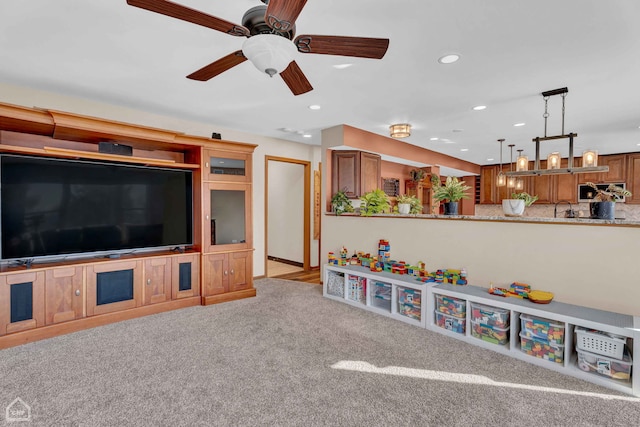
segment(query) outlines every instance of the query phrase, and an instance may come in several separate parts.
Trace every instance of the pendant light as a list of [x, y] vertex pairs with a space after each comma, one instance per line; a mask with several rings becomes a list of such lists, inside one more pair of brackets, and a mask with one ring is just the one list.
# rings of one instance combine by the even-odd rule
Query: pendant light
[[[507, 188], [514, 189], [516, 186], [516, 177], [514, 176], [508, 176], [507, 181]], [[509, 144], [510, 152], [510, 160], [509, 171], [512, 172], [513, 160], [513, 148], [516, 144]]]
[[503, 154], [502, 145], [505, 139], [497, 139], [500, 144], [500, 162], [499, 171], [496, 178], [496, 186], [499, 187], [503, 187], [506, 185], [507, 181], [506, 177], [502, 170], [502, 152]]
[[518, 154], [519, 152], [516, 162], [516, 171], [526, 171], [528, 170], [528, 166], [529, 160], [528, 162], [528, 157], [522, 154], [523, 149], [518, 149]]

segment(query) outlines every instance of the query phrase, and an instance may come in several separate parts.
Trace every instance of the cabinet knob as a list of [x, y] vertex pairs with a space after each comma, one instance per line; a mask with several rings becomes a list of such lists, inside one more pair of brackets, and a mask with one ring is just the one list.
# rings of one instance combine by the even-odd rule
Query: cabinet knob
[[224, 273], [225, 276], [228, 275], [228, 271], [225, 270]]
[[76, 296], [80, 296], [81, 295], [81, 291], [80, 290], [76, 290], [75, 293]]
[[205, 219], [208, 220], [209, 220], [209, 215], [205, 215]]
[[209, 163], [207, 162], [205, 162], [205, 168], [209, 168]]
[[230, 274], [234, 274], [234, 270], [232, 268], [230, 272], [232, 273]]
[[151, 284], [151, 280], [149, 277], [147, 280], [147, 285], [150, 285]]

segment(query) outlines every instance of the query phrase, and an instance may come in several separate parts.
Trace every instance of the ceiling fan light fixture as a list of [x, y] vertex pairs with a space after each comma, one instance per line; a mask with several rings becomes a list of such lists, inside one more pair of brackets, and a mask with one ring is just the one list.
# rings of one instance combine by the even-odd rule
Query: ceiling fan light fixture
[[411, 134], [411, 126], [412, 125], [404, 123], [406, 124], [394, 124], [389, 127], [390, 132], [390, 136], [393, 138], [402, 138], [409, 137]]
[[251, 61], [258, 70], [271, 76], [279, 73], [285, 70], [293, 60], [297, 50], [292, 42], [286, 38], [275, 34], [258, 34], [247, 39], [243, 44], [242, 51], [245, 57]]

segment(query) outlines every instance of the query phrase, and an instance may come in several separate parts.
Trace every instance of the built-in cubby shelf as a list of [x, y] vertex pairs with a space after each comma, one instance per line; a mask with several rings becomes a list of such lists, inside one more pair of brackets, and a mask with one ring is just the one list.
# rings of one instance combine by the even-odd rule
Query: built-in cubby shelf
[[[411, 276], [394, 274], [386, 272], [374, 272], [359, 266], [347, 266], [325, 265], [324, 270], [323, 295], [328, 298], [412, 324], [484, 348], [561, 373], [575, 377], [624, 393], [640, 396], [640, 378], [634, 378], [632, 365], [630, 379], [619, 379], [593, 372], [586, 372], [578, 367], [575, 334], [576, 328], [592, 329], [625, 338], [630, 355], [640, 355], [640, 317], [606, 311], [553, 301], [549, 304], [536, 304], [526, 299], [505, 298], [489, 294], [487, 288], [475, 286], [457, 286], [449, 284], [423, 283]], [[555, 346], [559, 357], [555, 360], [536, 357], [525, 352], [521, 347], [521, 315], [525, 320], [531, 317], [547, 319], [564, 331], [563, 344]], [[473, 327], [478, 325], [472, 319], [472, 310], [485, 307], [509, 318], [509, 325], [495, 329], [500, 333], [508, 335], [498, 336], [497, 343], [474, 336]], [[407, 294], [402, 295], [405, 289], [420, 293], [420, 321], [413, 318], [410, 311], [403, 310], [401, 304], [406, 301]], [[354, 301], [349, 298], [349, 282], [363, 282], [365, 286], [365, 298], [361, 301]], [[454, 306], [459, 310], [456, 316], [436, 310], [437, 302], [445, 298], [455, 301]], [[380, 284], [388, 284], [390, 288], [391, 303], [387, 306], [380, 303]], [[449, 322], [443, 328], [442, 315], [448, 315]]]
[[0, 152], [9, 152], [19, 154], [25, 154], [59, 158], [65, 158], [115, 161], [125, 163], [139, 164], [147, 166], [156, 166], [172, 168], [189, 169], [195, 170], [200, 168], [199, 164], [182, 163], [167, 159], [150, 158], [133, 156], [128, 156], [95, 152], [67, 149], [54, 147], [34, 148], [0, 144]]

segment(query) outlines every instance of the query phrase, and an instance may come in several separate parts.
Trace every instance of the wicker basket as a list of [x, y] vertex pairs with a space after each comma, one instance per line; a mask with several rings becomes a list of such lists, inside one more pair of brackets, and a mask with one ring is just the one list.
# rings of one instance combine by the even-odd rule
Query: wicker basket
[[608, 356], [616, 359], [623, 360], [626, 338], [618, 336], [595, 330], [588, 330], [577, 326], [575, 330], [577, 337], [576, 345], [577, 349], [586, 351], [591, 353]]

